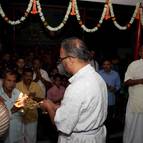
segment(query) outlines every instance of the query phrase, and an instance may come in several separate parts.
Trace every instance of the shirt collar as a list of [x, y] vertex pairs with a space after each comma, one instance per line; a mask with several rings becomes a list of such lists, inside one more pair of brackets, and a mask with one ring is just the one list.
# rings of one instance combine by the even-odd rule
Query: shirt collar
[[86, 72], [90, 70], [88, 69], [91, 69], [92, 68], [90, 64], [88, 64], [82, 68], [69, 79], [70, 84], [71, 83], [76, 80], [76, 79], [82, 75]]

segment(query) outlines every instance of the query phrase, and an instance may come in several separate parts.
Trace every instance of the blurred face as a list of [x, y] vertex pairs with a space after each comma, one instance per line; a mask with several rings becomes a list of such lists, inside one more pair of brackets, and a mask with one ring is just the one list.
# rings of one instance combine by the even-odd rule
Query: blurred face
[[70, 62], [69, 58], [71, 57], [68, 57], [68, 54], [67, 56], [63, 48], [61, 48], [60, 51], [60, 56], [61, 62], [63, 65], [65, 70], [69, 73], [71, 73], [71, 64], [68, 62]]
[[111, 71], [112, 65], [110, 61], [104, 61], [103, 63], [103, 67], [104, 71], [109, 72]]
[[25, 64], [25, 63], [24, 59], [18, 59], [17, 63], [16, 63], [19, 68], [23, 68]]
[[58, 88], [61, 84], [61, 81], [60, 77], [56, 77], [56, 79], [54, 81], [55, 84]]
[[30, 72], [25, 72], [23, 76], [23, 81], [25, 84], [26, 85], [30, 85], [33, 79], [33, 74]]
[[38, 60], [34, 60], [33, 63], [33, 68], [35, 69], [39, 69], [41, 65], [40, 66], [40, 61]]
[[16, 82], [16, 75], [12, 75], [8, 73], [7, 74], [6, 76], [3, 80], [3, 87], [5, 92], [13, 92], [11, 91], [15, 88]]
[[6, 53], [8, 54], [5, 54], [3, 58], [5, 61], [9, 61], [10, 59], [10, 54]]

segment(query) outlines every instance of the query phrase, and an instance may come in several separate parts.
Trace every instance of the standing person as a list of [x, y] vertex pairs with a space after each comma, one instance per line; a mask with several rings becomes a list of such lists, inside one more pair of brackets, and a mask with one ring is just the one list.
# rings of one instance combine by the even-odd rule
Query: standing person
[[102, 67], [103, 65], [103, 69], [100, 70], [99, 73], [102, 77], [106, 83], [108, 91], [108, 113], [106, 122], [107, 128], [107, 132], [110, 133], [112, 128], [114, 128], [114, 126], [112, 126], [114, 122], [113, 123], [115, 115], [116, 103], [117, 97], [115, 96], [118, 96], [120, 87], [121, 87], [121, 82], [120, 78], [119, 73], [112, 69], [112, 64], [110, 60], [109, 59], [105, 59], [103, 62]]
[[139, 50], [139, 54], [141, 58], [138, 60], [136, 60], [129, 64], [129, 65], [125, 74], [125, 80], [124, 78], [125, 85], [129, 86], [128, 87], [129, 96], [127, 105], [126, 110], [125, 123], [123, 139], [123, 143], [143, 143], [143, 45]]
[[28, 105], [33, 104], [34, 100], [31, 99], [41, 99], [41, 101], [44, 97], [44, 95], [41, 88], [37, 83], [33, 81], [33, 70], [30, 68], [24, 68], [23, 71], [23, 77], [21, 81], [16, 84], [17, 89], [19, 89], [23, 94], [27, 94], [29, 98], [29, 102], [28, 100], [27, 103], [24, 108], [25, 109], [23, 117], [24, 127], [24, 135], [25, 143], [36, 143], [37, 135], [37, 127], [38, 115], [37, 108], [35, 107], [28, 107]]
[[12, 71], [8, 70], [10, 71], [5, 71], [3, 79], [2, 86], [0, 89], [0, 95], [3, 99], [6, 106], [9, 111], [10, 117], [10, 124], [8, 134], [6, 135], [6, 139], [4, 143], [23, 143], [23, 130], [22, 115], [19, 109], [14, 104], [18, 98], [20, 94], [20, 92], [19, 90], [15, 88], [16, 82], [16, 73]]
[[66, 39], [62, 42], [60, 52], [60, 59], [66, 71], [73, 76], [69, 79], [70, 84], [66, 89], [61, 105], [55, 105], [52, 101], [48, 100], [44, 100], [41, 104], [41, 108], [42, 108], [48, 112], [50, 117], [52, 121], [56, 126], [59, 133], [58, 143], [97, 143], [105, 143], [106, 139], [106, 127], [104, 126], [104, 122], [106, 118], [107, 112], [107, 89], [106, 84], [102, 78], [94, 69], [89, 63], [90, 57], [89, 52], [84, 42], [77, 38], [72, 38]]
[[39, 59], [38, 58], [34, 58], [36, 59], [33, 59], [33, 69], [34, 71], [33, 76], [33, 80], [38, 83], [42, 90], [45, 96], [46, 96], [46, 90], [48, 89], [45, 89], [51, 87], [51, 81], [47, 72], [46, 70], [45, 72], [45, 70], [41, 68], [41, 63]]
[[47, 92], [47, 99], [49, 99], [53, 101], [54, 103], [59, 104], [60, 104], [61, 101], [64, 95], [65, 89], [65, 88], [62, 84], [62, 75], [58, 74], [54, 74], [56, 75], [53, 75], [53, 85]]
[[25, 59], [22, 57], [18, 57], [16, 61], [16, 66], [15, 70], [17, 73], [17, 82], [21, 81], [22, 79], [23, 70], [25, 65]]

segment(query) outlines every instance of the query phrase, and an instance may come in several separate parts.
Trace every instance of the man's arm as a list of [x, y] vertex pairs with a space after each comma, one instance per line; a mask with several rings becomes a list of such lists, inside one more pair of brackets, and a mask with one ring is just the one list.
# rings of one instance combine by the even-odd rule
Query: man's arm
[[138, 85], [139, 84], [143, 84], [143, 79], [139, 79], [133, 80], [134, 79], [130, 79], [124, 82], [126, 84], [124, 85], [131, 86]]

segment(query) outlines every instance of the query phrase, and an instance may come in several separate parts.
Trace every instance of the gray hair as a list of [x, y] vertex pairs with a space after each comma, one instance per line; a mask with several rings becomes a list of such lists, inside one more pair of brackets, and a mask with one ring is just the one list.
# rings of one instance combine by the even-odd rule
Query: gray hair
[[68, 56], [72, 56], [80, 59], [85, 61], [89, 61], [90, 59], [90, 52], [88, 50], [86, 45], [83, 41], [76, 37], [70, 37], [72, 38], [68, 38], [62, 41], [61, 46], [65, 51]]

